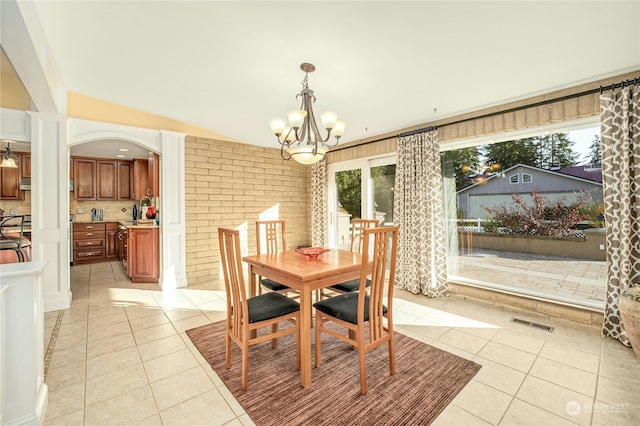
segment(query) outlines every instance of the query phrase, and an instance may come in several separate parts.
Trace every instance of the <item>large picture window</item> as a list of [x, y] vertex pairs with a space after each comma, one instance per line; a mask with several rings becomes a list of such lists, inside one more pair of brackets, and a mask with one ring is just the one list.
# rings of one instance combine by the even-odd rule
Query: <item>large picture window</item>
[[445, 199], [456, 199], [445, 208], [455, 205], [455, 212], [445, 212], [447, 226], [448, 274], [450, 281], [502, 290], [597, 309], [603, 309], [606, 284], [605, 276], [606, 270], [604, 245], [602, 182], [599, 122], [580, 131], [557, 129], [524, 138], [503, 140], [495, 143], [483, 143], [442, 152], [443, 188], [456, 194], [445, 194]]

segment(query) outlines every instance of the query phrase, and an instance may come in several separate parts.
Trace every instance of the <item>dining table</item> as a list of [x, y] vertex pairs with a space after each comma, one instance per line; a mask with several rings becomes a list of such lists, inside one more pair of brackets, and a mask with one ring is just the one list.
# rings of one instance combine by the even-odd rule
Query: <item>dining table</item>
[[258, 285], [258, 276], [271, 279], [298, 291], [300, 295], [300, 317], [299, 324], [300, 344], [299, 348], [301, 365], [301, 383], [304, 388], [312, 384], [312, 354], [311, 345], [312, 323], [312, 293], [316, 290], [361, 277], [361, 270], [362, 258], [360, 254], [344, 250], [332, 249], [319, 255], [316, 259], [308, 257], [293, 250], [274, 253], [246, 256], [241, 259], [249, 265], [249, 293], [251, 297], [257, 295]]

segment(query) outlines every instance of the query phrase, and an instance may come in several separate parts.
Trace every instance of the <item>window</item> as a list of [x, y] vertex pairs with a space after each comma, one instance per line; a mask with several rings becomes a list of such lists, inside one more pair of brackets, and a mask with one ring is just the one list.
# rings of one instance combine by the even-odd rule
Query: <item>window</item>
[[[603, 212], [602, 181], [587, 182], [580, 170], [588, 171], [600, 142], [600, 130], [596, 122], [592, 127], [577, 132], [554, 128], [553, 140], [567, 140], [562, 149], [552, 142], [547, 130], [520, 140], [506, 134], [502, 142], [478, 144], [442, 152], [443, 190], [445, 200], [452, 200], [444, 207], [448, 278], [453, 282], [487, 288], [596, 309], [603, 309], [606, 290], [606, 255], [600, 247], [604, 247], [604, 231], [597, 216]], [[462, 172], [469, 163], [473, 164], [498, 163], [507, 177], [502, 179], [500, 170], [479, 186], [473, 180], [474, 175]], [[536, 184], [522, 187], [516, 184], [532, 183], [536, 173]], [[566, 207], [576, 207], [581, 216], [570, 216], [576, 209]], [[564, 163], [557, 167], [557, 158], [563, 158]]]

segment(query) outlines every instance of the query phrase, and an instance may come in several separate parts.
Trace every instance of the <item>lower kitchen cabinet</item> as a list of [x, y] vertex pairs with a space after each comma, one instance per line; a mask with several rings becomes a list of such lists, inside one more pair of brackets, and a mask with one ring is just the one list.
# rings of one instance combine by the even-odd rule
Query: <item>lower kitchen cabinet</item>
[[105, 258], [109, 259], [118, 258], [118, 238], [119, 226], [117, 222], [107, 222], [105, 225], [105, 241], [106, 247]]
[[80, 264], [105, 260], [105, 223], [101, 222], [79, 223], [77, 222], [73, 224], [73, 260], [74, 264]]
[[160, 273], [159, 260], [159, 228], [155, 227], [128, 227], [127, 255], [127, 272], [132, 282], [149, 283], [158, 283]]

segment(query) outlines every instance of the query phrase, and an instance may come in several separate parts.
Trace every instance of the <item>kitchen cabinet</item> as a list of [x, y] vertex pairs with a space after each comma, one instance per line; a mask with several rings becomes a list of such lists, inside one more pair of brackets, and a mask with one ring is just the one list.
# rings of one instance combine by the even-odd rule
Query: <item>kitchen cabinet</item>
[[149, 177], [148, 160], [140, 159], [135, 159], [133, 162], [133, 189], [132, 198], [135, 200], [139, 200], [143, 197], [146, 196], [149, 188]]
[[31, 155], [29, 154], [21, 154], [20, 157], [21, 176], [24, 178], [30, 178], [31, 176]]
[[148, 160], [148, 179], [149, 191], [146, 196], [153, 197], [159, 197], [159, 163], [160, 159], [159, 155], [155, 153], [151, 153]]
[[80, 264], [99, 261], [104, 261], [106, 258], [106, 227], [104, 222], [93, 222], [83, 223], [75, 222], [73, 225], [73, 258], [74, 264]]
[[105, 225], [105, 242], [106, 246], [105, 257], [107, 259], [113, 259], [119, 257], [118, 245], [119, 241], [118, 238], [119, 226], [117, 222], [106, 222]]
[[132, 282], [151, 283], [158, 283], [160, 273], [159, 260], [159, 227], [128, 227], [127, 256], [127, 272]]
[[118, 165], [117, 161], [96, 160], [96, 200], [107, 201], [114, 201], [118, 199]]
[[95, 159], [73, 158], [74, 168], [74, 196], [76, 200], [96, 200], [96, 163]]
[[132, 166], [132, 162], [128, 161], [118, 161], [118, 191], [117, 200], [128, 200], [132, 199], [132, 174], [133, 170]]
[[105, 201], [128, 200], [132, 198], [131, 189], [131, 172], [132, 162], [125, 160], [117, 160], [75, 157], [72, 162], [73, 166], [74, 180], [74, 196], [76, 200], [94, 200]]
[[20, 155], [18, 155], [17, 168], [4, 167], [0, 168], [0, 199], [5, 200], [24, 200], [24, 192], [19, 189], [21, 178], [21, 174]]

